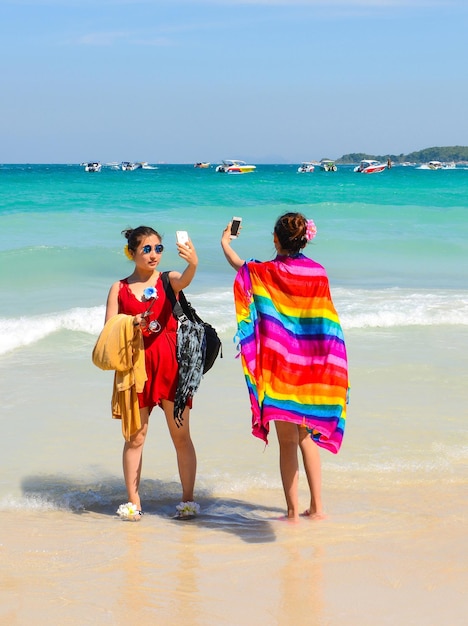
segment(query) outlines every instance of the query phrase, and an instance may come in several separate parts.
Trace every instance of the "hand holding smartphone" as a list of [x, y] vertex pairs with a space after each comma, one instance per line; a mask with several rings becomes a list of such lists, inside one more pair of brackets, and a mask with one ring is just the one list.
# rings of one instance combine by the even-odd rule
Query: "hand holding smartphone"
[[233, 216], [231, 222], [231, 231], [230, 233], [231, 239], [237, 238], [238, 236], [242, 221], [242, 217]]
[[186, 231], [176, 231], [176, 239], [177, 243], [183, 245], [187, 245], [188, 241], [189, 241], [188, 232]]

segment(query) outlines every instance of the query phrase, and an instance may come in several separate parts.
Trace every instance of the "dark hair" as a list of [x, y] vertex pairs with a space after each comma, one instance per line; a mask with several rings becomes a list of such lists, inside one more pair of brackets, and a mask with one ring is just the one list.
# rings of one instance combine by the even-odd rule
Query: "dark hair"
[[152, 228], [147, 226], [140, 226], [134, 229], [129, 228], [122, 231], [122, 233], [128, 241], [128, 246], [129, 250], [135, 252], [142, 239], [149, 236], [155, 235], [159, 238], [160, 242], [162, 239], [161, 235], [156, 231]]
[[307, 221], [304, 215], [299, 213], [288, 212], [278, 218], [274, 228], [274, 232], [278, 239], [281, 248], [289, 253], [296, 254], [307, 245], [307, 240], [306, 236], [307, 228]]

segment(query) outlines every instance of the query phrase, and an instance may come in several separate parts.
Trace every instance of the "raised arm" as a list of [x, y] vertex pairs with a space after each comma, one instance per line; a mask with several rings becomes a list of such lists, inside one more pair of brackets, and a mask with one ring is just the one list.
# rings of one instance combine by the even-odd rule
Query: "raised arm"
[[221, 245], [225, 256], [229, 264], [237, 271], [244, 265], [245, 261], [239, 257], [239, 255], [235, 252], [231, 246], [231, 221], [224, 230], [222, 236], [221, 241]]
[[182, 273], [171, 271], [169, 274], [169, 279], [173, 290], [177, 293], [188, 286], [194, 278], [198, 263], [198, 259], [196, 251], [191, 240], [189, 240], [187, 244], [181, 244], [177, 243], [177, 245], [179, 256], [187, 262], [187, 266]]

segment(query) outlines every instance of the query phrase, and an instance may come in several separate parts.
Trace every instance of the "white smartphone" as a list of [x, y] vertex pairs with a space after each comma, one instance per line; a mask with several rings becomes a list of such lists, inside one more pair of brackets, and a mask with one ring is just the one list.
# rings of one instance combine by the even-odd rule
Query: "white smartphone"
[[237, 238], [242, 221], [242, 219], [243, 218], [234, 216], [231, 221], [231, 232], [230, 234], [231, 238]]
[[176, 231], [176, 239], [177, 243], [184, 245], [186, 245], [187, 244], [189, 240], [188, 233], [187, 231]]

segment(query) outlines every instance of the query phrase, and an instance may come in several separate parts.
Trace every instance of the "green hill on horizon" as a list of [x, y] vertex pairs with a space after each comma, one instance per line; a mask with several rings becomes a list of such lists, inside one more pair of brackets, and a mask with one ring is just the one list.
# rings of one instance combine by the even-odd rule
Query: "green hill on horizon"
[[444, 162], [449, 162], [453, 161], [457, 162], [464, 161], [468, 161], [468, 146], [450, 146], [446, 147], [432, 147], [406, 154], [395, 155], [391, 154], [381, 155], [373, 155], [366, 153], [352, 153], [344, 155], [335, 161], [338, 164], [353, 164], [358, 163], [364, 159], [371, 159], [386, 162], [389, 158], [394, 163], [412, 162], [423, 163], [433, 160], [438, 160]]

